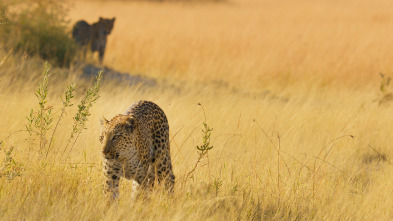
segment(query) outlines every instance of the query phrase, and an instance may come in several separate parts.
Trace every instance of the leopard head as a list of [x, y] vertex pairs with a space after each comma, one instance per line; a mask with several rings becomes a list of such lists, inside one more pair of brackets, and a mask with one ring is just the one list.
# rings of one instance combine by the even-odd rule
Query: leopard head
[[114, 26], [115, 18], [115, 17], [111, 19], [108, 19], [100, 17], [99, 19], [99, 23], [103, 25], [104, 29], [106, 35], [109, 35], [111, 32]]
[[129, 115], [118, 115], [109, 121], [104, 118], [101, 122], [102, 126], [102, 131], [101, 135], [99, 139], [102, 145], [102, 153], [105, 159], [111, 160], [112, 159], [116, 159], [120, 160], [129, 158], [129, 155], [136, 152], [133, 144], [135, 139], [135, 134], [136, 122], [135, 118]]

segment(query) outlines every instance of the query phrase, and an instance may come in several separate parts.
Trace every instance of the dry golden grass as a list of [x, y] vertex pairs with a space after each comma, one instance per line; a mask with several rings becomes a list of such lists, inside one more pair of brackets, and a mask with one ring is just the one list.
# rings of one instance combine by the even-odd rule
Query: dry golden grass
[[168, 4], [139, 2], [85, 1], [75, 3], [70, 13], [71, 20], [86, 19], [90, 22], [96, 21], [99, 16], [110, 17], [117, 17], [115, 28], [109, 39], [106, 64], [123, 70], [145, 73], [152, 76], [199, 81], [224, 80], [237, 85], [252, 86], [257, 88], [275, 81], [282, 81], [290, 83], [304, 79], [325, 83], [366, 83], [375, 78], [377, 72], [391, 72], [391, 65], [393, 44], [390, 44], [393, 27], [391, 8], [392, 4], [390, 0], [364, 1], [288, 1], [259, 1], [246, 0], [227, 3], [213, 4]]
[[[15, 146], [13, 154], [16, 162], [22, 163], [22, 175], [9, 180], [5, 177], [0, 177], [0, 218], [8, 220], [130, 220], [142, 219], [151, 220], [232, 220], [236, 219], [299, 220], [388, 220], [393, 218], [392, 209], [393, 172], [391, 143], [393, 139], [391, 105], [379, 105], [375, 100], [380, 97], [378, 72], [391, 74], [393, 18], [390, 1], [303, 1], [247, 1], [216, 4], [202, 4], [93, 1], [76, 2], [70, 13], [72, 21], [82, 18], [92, 22], [100, 16], [117, 16], [115, 28], [109, 39], [105, 64], [114, 68], [161, 79], [159, 86], [145, 90], [104, 84], [98, 102], [93, 108], [86, 130], [77, 143], [70, 159], [64, 163], [58, 159], [70, 133], [74, 111], [70, 109], [55, 136], [55, 147], [47, 160], [38, 160], [36, 144], [27, 161], [30, 144], [26, 132], [11, 133], [23, 129], [29, 110], [37, 105], [33, 94], [43, 67], [42, 63], [34, 58], [28, 60], [0, 51], [0, 58], [6, 58], [0, 65], [0, 95], [1, 105], [0, 140], [4, 141], [6, 147]], [[107, 210], [103, 194], [100, 149], [98, 137], [100, 130], [99, 119], [103, 116], [110, 118], [123, 111], [134, 102], [143, 99], [152, 100], [162, 107], [169, 119], [172, 159], [177, 181], [174, 196], [167, 196], [155, 190], [148, 198], [135, 201], [131, 199], [131, 183], [125, 180], [121, 184], [120, 199], [116, 205]], [[60, 113], [61, 102], [59, 98], [67, 84], [76, 81], [83, 89], [86, 84], [73, 73], [66, 77], [61, 70], [54, 69], [49, 88], [51, 94], [49, 104], [54, 106], [56, 116]], [[198, 103], [203, 104], [209, 126], [213, 127], [212, 138], [213, 149], [196, 170], [193, 179], [185, 179], [197, 159], [195, 146], [201, 144], [204, 115]], [[81, 98], [83, 90], [78, 89], [77, 100]]]

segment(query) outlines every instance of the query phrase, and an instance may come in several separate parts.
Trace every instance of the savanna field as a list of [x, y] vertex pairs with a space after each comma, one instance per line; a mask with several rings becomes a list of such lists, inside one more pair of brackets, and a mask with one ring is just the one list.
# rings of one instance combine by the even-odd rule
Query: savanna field
[[[93, 1], [69, 1], [64, 11], [69, 36], [73, 24], [81, 18], [93, 24], [100, 16], [108, 18], [116, 17], [113, 32], [109, 35], [103, 65], [115, 70], [155, 80], [154, 86], [113, 83], [104, 75], [97, 93], [94, 80], [81, 77], [80, 61], [76, 57], [69, 66], [62, 67], [52, 64], [49, 70], [47, 94], [41, 109], [36, 90], [45, 86], [43, 75], [47, 58], [33, 54], [33, 50], [18, 50], [2, 42], [0, 49], [0, 220], [389, 220], [393, 219], [393, 113], [393, 86], [389, 84], [393, 71], [393, 2], [389, 0], [312, 1], [308, 0], [293, 1], [239, 0], [217, 1]], [[108, 206], [104, 195], [100, 136], [102, 116], [110, 119], [138, 100], [152, 100], [163, 109], [169, 121], [171, 154], [176, 181], [174, 193], [170, 195], [157, 189], [136, 200], [131, 198], [132, 191], [131, 182], [123, 179], [120, 184], [120, 197], [114, 205]], [[209, 146], [214, 147], [199, 160], [197, 146], [204, 145], [204, 122], [212, 129]], [[40, 114], [48, 126], [46, 131], [32, 126], [29, 134], [29, 119]], [[99, 95], [86, 112], [81, 111], [81, 101], [85, 100], [88, 87], [92, 99]], [[64, 106], [66, 87], [75, 82], [76, 88], [68, 106]], [[85, 116], [87, 120], [83, 125], [76, 126], [76, 116]], [[12, 5], [8, 8], [15, 13], [22, 9]], [[97, 62], [97, 57], [89, 56], [87, 62]], [[3, 30], [2, 37], [10, 39]]]

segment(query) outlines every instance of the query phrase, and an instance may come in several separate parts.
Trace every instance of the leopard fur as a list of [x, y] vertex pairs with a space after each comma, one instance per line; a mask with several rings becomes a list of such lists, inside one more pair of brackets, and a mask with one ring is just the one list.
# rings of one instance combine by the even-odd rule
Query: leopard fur
[[169, 131], [169, 125], [165, 114], [161, 108], [153, 102], [147, 101], [139, 101], [130, 107], [128, 111], [124, 114], [119, 114], [109, 121], [104, 119], [102, 123], [103, 127], [100, 139], [102, 146], [102, 152], [104, 159], [103, 163], [104, 169], [106, 192], [111, 194], [111, 199], [116, 199], [119, 194], [119, 184], [120, 178], [132, 179], [143, 189], [151, 189], [155, 184], [155, 180], [163, 184], [166, 189], [172, 192], [174, 187], [175, 177], [173, 173], [170, 154]]
[[84, 55], [89, 46], [92, 52], [98, 51], [99, 55], [99, 62], [102, 63], [106, 49], [107, 37], [111, 32], [114, 26], [115, 18], [109, 19], [104, 18], [100, 17], [98, 22], [91, 25], [86, 22], [87, 21], [82, 20], [77, 22], [73, 27], [72, 36], [76, 43], [83, 48]]

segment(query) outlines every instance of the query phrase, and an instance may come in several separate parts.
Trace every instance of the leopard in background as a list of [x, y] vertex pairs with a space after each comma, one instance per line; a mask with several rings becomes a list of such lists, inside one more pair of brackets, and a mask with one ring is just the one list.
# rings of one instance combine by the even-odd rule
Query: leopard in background
[[91, 25], [83, 20], [78, 21], [73, 27], [72, 32], [72, 36], [75, 41], [78, 45], [82, 47], [83, 53], [86, 57], [86, 52], [89, 47], [93, 53], [98, 51], [99, 55], [99, 61], [101, 65], [104, 57], [106, 46], [107, 41], [107, 37], [111, 32], [114, 26], [115, 18], [109, 19], [104, 18], [100, 17], [98, 22], [94, 23]]

